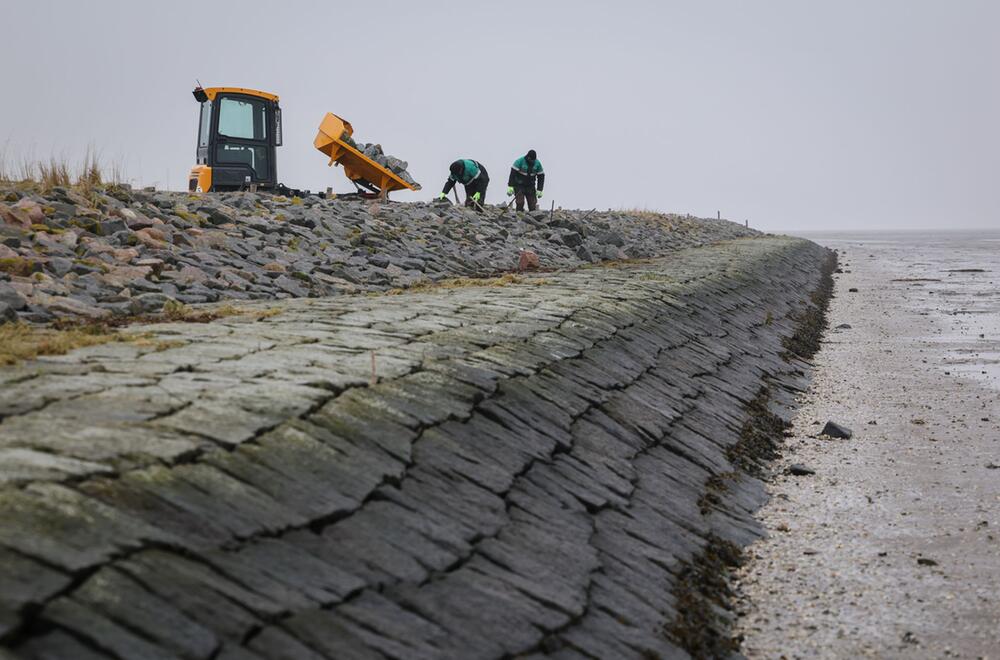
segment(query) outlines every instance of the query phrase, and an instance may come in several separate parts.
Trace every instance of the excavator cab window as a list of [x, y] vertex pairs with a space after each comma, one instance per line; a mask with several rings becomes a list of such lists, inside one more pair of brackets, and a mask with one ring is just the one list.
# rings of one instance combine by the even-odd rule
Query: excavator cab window
[[263, 101], [249, 100], [222, 97], [220, 102], [219, 123], [218, 133], [222, 136], [249, 140], [262, 141], [267, 139], [266, 105]]
[[198, 147], [208, 147], [209, 143], [211, 126], [212, 102], [207, 100], [201, 103], [200, 126]]

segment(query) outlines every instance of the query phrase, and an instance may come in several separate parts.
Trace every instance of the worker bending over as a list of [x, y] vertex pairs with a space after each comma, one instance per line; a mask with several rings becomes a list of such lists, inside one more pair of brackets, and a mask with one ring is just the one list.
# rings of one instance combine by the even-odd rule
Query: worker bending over
[[450, 174], [438, 199], [445, 199], [457, 182], [464, 185], [466, 195], [465, 206], [470, 207], [481, 208], [485, 202], [485, 197], [489, 179], [486, 168], [479, 162], [469, 159], [459, 159], [450, 165]]
[[[513, 163], [508, 182], [507, 196], [516, 195], [516, 210], [523, 211], [526, 200], [530, 211], [537, 210], [537, 199], [543, 196], [544, 179], [545, 175], [541, 164], [537, 157], [534, 149], [528, 151], [526, 155], [519, 158]], [[536, 178], [537, 180], [537, 193], [536, 190]]]

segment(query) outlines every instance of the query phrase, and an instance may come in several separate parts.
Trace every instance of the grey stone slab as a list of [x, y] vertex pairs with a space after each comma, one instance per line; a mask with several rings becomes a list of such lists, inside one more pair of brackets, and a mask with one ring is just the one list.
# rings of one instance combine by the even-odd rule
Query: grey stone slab
[[[185, 505], [185, 501], [191, 497], [190, 488], [185, 484], [170, 497], [161, 497], [159, 491], [170, 478], [169, 471], [161, 467], [130, 472], [115, 480], [97, 479], [82, 483], [79, 487], [81, 491], [108, 506], [129, 516], [155, 526], [173, 539], [178, 544], [190, 550], [217, 546], [232, 539], [232, 533], [224, 520], [197, 514], [191, 505]], [[197, 501], [206, 497], [203, 493], [197, 492], [193, 494]]]
[[129, 630], [126, 626], [120, 624], [101, 614], [93, 608], [69, 598], [60, 598], [45, 608], [41, 615], [43, 619], [68, 629], [74, 636], [87, 641], [90, 646], [106, 650], [115, 656], [122, 658], [140, 658], [151, 660], [170, 660], [178, 657], [174, 651], [158, 645]]
[[265, 657], [254, 652], [245, 647], [237, 645], [235, 642], [228, 644], [224, 644], [215, 656], [215, 660], [265, 660]]
[[167, 416], [152, 422], [154, 426], [177, 431], [184, 434], [209, 439], [229, 447], [235, 446], [253, 438], [260, 432], [276, 425], [286, 418], [276, 414], [253, 412], [217, 401], [195, 403]]
[[392, 657], [433, 660], [441, 657], [448, 632], [433, 623], [380, 594], [369, 591], [335, 610], [337, 622], [371, 648]]
[[168, 542], [173, 539], [170, 535], [97, 501], [64, 487], [53, 484], [35, 484], [23, 490], [0, 492], [0, 508], [4, 513], [4, 524], [0, 526], [0, 546], [6, 547], [26, 556], [36, 558], [48, 564], [74, 571], [96, 565], [123, 551], [136, 548], [147, 542]]
[[252, 599], [259, 599], [234, 583], [220, 586], [223, 578], [202, 567], [192, 571], [179, 564], [188, 561], [166, 557], [154, 551], [138, 559], [132, 559], [116, 564], [116, 568], [131, 577], [145, 589], [178, 610], [188, 619], [211, 631], [220, 639], [240, 640], [253, 628], [261, 624], [261, 620], [240, 601], [234, 600], [230, 595], [235, 594]]
[[496, 390], [497, 384], [502, 376], [498, 372], [485, 368], [466, 365], [454, 360], [427, 360], [424, 365], [424, 369], [440, 373], [478, 389], [485, 393], [491, 394]]
[[610, 658], [631, 658], [658, 657], [667, 660], [680, 660], [690, 658], [689, 654], [669, 642], [662, 633], [658, 634], [654, 631], [624, 626], [606, 613], [598, 612], [588, 619], [586, 626], [578, 626], [564, 633], [562, 637], [567, 643], [591, 657]]
[[105, 464], [64, 457], [31, 449], [17, 448], [0, 448], [0, 487], [38, 481], [61, 481], [72, 478], [78, 479], [87, 476], [113, 473], [113, 469]]
[[56, 629], [37, 637], [33, 637], [18, 649], [18, 657], [0, 650], [0, 657], [4, 660], [13, 660], [17, 657], [31, 658], [37, 660], [104, 660], [108, 657], [106, 653], [86, 644], [62, 630]]
[[270, 578], [285, 585], [320, 604], [327, 605], [339, 602], [353, 592], [360, 590], [366, 584], [360, 578], [332, 564], [325, 562], [294, 544], [275, 539], [264, 538], [246, 545], [235, 552], [226, 554], [220, 562], [227, 565], [232, 561], [256, 570]]
[[326, 404], [316, 412], [308, 416], [308, 420], [314, 424], [325, 429], [337, 437], [353, 443], [362, 451], [383, 452], [401, 462], [408, 463], [411, 459], [412, 444], [418, 433], [406, 424], [404, 419], [397, 416], [386, 414], [377, 407], [358, 398], [341, 396]]
[[581, 615], [586, 610], [591, 574], [600, 567], [596, 550], [588, 543], [593, 529], [587, 518], [578, 512], [569, 515], [575, 516], [577, 525], [561, 524], [557, 533], [534, 520], [521, 520], [503, 531], [496, 539], [487, 540], [479, 546], [477, 556], [468, 563], [471, 569], [503, 581], [565, 615], [565, 624], [573, 617]]
[[201, 658], [210, 656], [217, 648], [220, 642], [214, 633], [179, 610], [170, 602], [146, 590], [137, 582], [124, 573], [114, 568], [104, 568], [92, 575], [73, 592], [73, 600], [93, 613], [99, 612], [116, 624], [136, 633], [163, 649], [183, 657]]
[[[215, 568], [209, 563], [163, 550], [142, 550], [120, 564], [121, 568], [151, 591], [172, 602], [196, 620], [209, 622], [220, 635], [228, 636], [237, 632], [239, 637], [261, 619], [273, 618], [287, 612], [283, 605], [243, 585]], [[210, 619], [201, 618], [200, 614], [206, 607], [215, 612]]]
[[[292, 617], [283, 624], [288, 633], [296, 638], [303, 646], [315, 650], [317, 658], [334, 658], [348, 660], [385, 660], [386, 656], [370, 646], [351, 629], [342, 622], [332, 613], [321, 610], [312, 610]], [[292, 659], [300, 656], [275, 655], [271, 657]], [[258, 640], [254, 640], [253, 648], [259, 647]]]
[[345, 451], [316, 439], [317, 434], [306, 422], [284, 424], [260, 437], [255, 443], [245, 444], [233, 452], [213, 452], [204, 458], [206, 462], [243, 482], [250, 484], [287, 508], [310, 520], [344, 513], [356, 509], [360, 503], [382, 480], [382, 473], [367, 462], [359, 459], [358, 450], [352, 446], [347, 446]]
[[[39, 606], [71, 584], [72, 578], [69, 574], [56, 570], [22, 555], [5, 549], [0, 549], [0, 610], [5, 610], [13, 614], [21, 611], [28, 607]], [[0, 637], [5, 636], [0, 632]]]
[[226, 526], [239, 538], [265, 532], [275, 532], [287, 527], [302, 525], [307, 521], [294, 512], [284, 507], [261, 491], [248, 484], [204, 464], [181, 466], [170, 471], [169, 478], [157, 492], [161, 497], [170, 498], [175, 491], [179, 494], [174, 501], [182, 502], [190, 507], [190, 511], [199, 517], [217, 517], [225, 521]]
[[[0, 604], [0, 642], [13, 635], [24, 622], [21, 615], [4, 605]], [[2, 649], [0, 649], [0, 658], [4, 658]]]
[[283, 629], [274, 626], [270, 626], [265, 628], [249, 642], [248, 647], [259, 656], [273, 660], [325, 660], [326, 656], [322, 655], [294, 637]]
[[[74, 374], [44, 373], [38, 377], [0, 387], [0, 416], [19, 415], [42, 407], [48, 403], [74, 396], [105, 390], [113, 387], [134, 385], [138, 386], [152, 384], [151, 380], [133, 375], [98, 372], [90, 366], [84, 374]], [[43, 370], [48, 367], [38, 366]]]
[[449, 632], [444, 657], [486, 658], [517, 654], [531, 649], [541, 641], [543, 634], [538, 625], [556, 625], [564, 618], [557, 612], [549, 609], [500, 580], [469, 570], [459, 570], [420, 589], [404, 588], [392, 593], [392, 597], [421, 616]]
[[0, 425], [0, 447], [31, 449], [91, 463], [104, 463], [117, 468], [148, 464], [158, 460], [173, 462], [199, 449], [200, 440], [166, 429], [146, 428], [139, 432], [133, 425], [124, 423], [78, 424], [71, 419], [62, 419], [49, 415], [45, 410], [34, 413], [7, 418]]
[[450, 478], [437, 472], [417, 467], [412, 470], [399, 488], [389, 487], [379, 490], [380, 496], [413, 511], [415, 515], [428, 519], [433, 525], [453, 532], [467, 543], [476, 538], [494, 534], [508, 519], [504, 500], [490, 491], [467, 480]]

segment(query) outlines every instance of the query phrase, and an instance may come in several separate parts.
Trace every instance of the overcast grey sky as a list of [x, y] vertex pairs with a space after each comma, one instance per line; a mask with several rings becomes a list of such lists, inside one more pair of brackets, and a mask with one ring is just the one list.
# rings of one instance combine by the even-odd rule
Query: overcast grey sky
[[636, 207], [729, 217], [765, 229], [992, 227], [1000, 226], [1000, 3], [993, 0], [857, 0], [521, 1], [257, 2], [189, 2], [3, 0], [4, 101], [0, 106], [0, 146], [6, 141], [8, 154], [78, 158], [89, 143], [97, 146], [106, 161], [119, 161], [136, 183], [182, 190], [194, 158], [198, 107], [190, 93], [195, 83], [252, 87], [280, 94], [286, 138], [278, 153], [279, 178], [291, 186], [352, 191], [340, 168], [331, 170], [311, 144], [321, 117], [330, 110], [353, 122], [356, 139], [380, 142], [387, 152], [405, 159], [424, 191], [394, 194], [398, 200], [427, 199], [439, 192], [452, 159], [468, 156], [484, 162], [491, 174], [490, 201], [502, 198], [511, 161], [535, 147], [547, 171], [546, 199], [568, 208]]

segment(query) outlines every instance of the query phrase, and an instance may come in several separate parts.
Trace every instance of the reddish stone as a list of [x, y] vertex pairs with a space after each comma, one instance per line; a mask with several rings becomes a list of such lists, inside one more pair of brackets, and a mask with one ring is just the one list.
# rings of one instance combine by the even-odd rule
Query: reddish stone
[[535, 270], [540, 267], [540, 262], [537, 254], [529, 250], [522, 250], [520, 253], [518, 268], [519, 271]]

